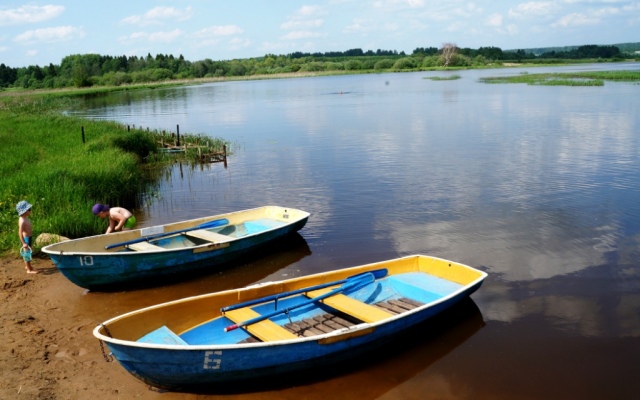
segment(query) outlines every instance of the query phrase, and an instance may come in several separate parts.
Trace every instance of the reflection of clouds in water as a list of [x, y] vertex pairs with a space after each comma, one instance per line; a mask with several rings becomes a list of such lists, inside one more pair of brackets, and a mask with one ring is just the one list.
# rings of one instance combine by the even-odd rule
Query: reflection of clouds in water
[[442, 221], [413, 224], [385, 221], [380, 221], [380, 230], [391, 236], [399, 254], [425, 253], [462, 261], [469, 264], [486, 266], [490, 273], [499, 274], [507, 281], [525, 281], [548, 278], [578, 271], [605, 262], [602, 252], [595, 248], [596, 238], [579, 239], [578, 233], [566, 233], [571, 226], [557, 224], [555, 220], [544, 220], [536, 219], [528, 221], [522, 216], [513, 214], [483, 219], [479, 216], [468, 217], [457, 221]]
[[608, 311], [604, 310], [597, 297], [558, 296], [560, 295], [541, 296], [535, 295], [535, 288], [531, 287], [532, 296], [524, 299], [514, 300], [511, 294], [512, 289], [495, 281], [488, 285], [484, 285], [480, 291], [473, 295], [482, 310], [483, 317], [487, 321], [515, 322], [517, 320], [528, 316], [543, 315], [555, 325], [558, 329], [588, 337], [612, 336], [617, 337], [640, 337], [640, 295], [634, 294], [621, 295], [617, 302], [613, 319], [607, 317]]

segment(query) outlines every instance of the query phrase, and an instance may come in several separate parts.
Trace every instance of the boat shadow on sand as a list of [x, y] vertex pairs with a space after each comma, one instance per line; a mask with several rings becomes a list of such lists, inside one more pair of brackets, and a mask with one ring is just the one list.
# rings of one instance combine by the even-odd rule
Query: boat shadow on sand
[[[467, 297], [447, 310], [393, 337], [393, 341], [386, 341], [366, 350], [354, 357], [354, 349], [350, 350], [350, 356], [338, 362], [333, 362], [321, 368], [305, 369], [292, 374], [251, 380], [249, 384], [228, 385], [229, 387], [194, 387], [180, 391], [197, 394], [234, 394], [279, 391], [288, 391], [292, 396], [299, 391], [301, 395], [321, 392], [332, 398], [331, 394], [340, 393], [340, 398], [377, 398], [416, 376], [461, 345], [485, 326], [482, 314], [473, 300]], [[151, 390], [162, 391], [151, 386]]]

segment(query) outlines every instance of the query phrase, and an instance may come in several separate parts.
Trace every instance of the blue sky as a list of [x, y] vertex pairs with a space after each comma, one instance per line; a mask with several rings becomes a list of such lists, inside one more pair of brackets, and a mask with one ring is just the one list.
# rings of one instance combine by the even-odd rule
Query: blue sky
[[349, 49], [413, 51], [417, 47], [441, 47], [443, 43], [453, 43], [461, 47], [476, 48], [495, 45], [503, 50], [590, 44], [610, 44], [640, 41], [640, 1], [612, 0], [513, 1], [509, 0], [475, 1], [443, 0], [268, 0], [195, 0], [25, 1], [4, 0], [0, 6], [0, 62], [11, 67], [57, 64], [67, 55], [93, 53], [116, 56], [141, 56], [161, 54], [183, 55], [189, 62], [208, 58], [215, 60], [256, 57], [271, 53], [344, 51]]

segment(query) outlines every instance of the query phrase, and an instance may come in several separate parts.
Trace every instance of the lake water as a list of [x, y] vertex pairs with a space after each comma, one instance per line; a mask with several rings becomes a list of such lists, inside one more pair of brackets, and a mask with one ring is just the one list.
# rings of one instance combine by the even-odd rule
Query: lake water
[[[109, 318], [120, 312], [191, 295], [421, 253], [458, 261], [489, 272], [488, 280], [470, 300], [433, 323], [425, 325], [396, 345], [343, 371], [308, 382], [287, 383], [258, 392], [260, 398], [467, 399], [637, 399], [640, 348], [640, 84], [606, 82], [605, 87], [555, 87], [480, 83], [479, 77], [556, 71], [640, 69], [639, 63], [471, 71], [403, 73], [215, 83], [195, 86], [117, 93], [87, 102], [87, 109], [72, 111], [89, 118], [108, 119], [170, 132], [202, 133], [232, 142], [227, 167], [219, 163], [194, 168], [178, 164], [164, 176], [136, 214], [141, 227], [272, 204], [304, 209], [312, 214], [307, 225], [292, 241], [233, 269], [173, 285], [121, 293], [92, 293], [77, 299], [79, 309]], [[425, 77], [459, 75], [458, 80], [432, 81]], [[236, 393], [225, 398], [244, 398], [248, 394]]]

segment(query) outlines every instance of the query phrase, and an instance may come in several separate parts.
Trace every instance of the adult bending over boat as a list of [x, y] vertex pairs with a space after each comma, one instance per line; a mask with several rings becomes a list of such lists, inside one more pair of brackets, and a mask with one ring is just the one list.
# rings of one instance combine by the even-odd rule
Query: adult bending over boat
[[124, 208], [120, 207], [112, 207], [98, 203], [93, 206], [92, 211], [94, 214], [101, 218], [109, 218], [109, 226], [107, 229], [106, 234], [113, 232], [124, 230], [130, 230], [134, 228], [137, 222], [135, 217], [131, 212]]

